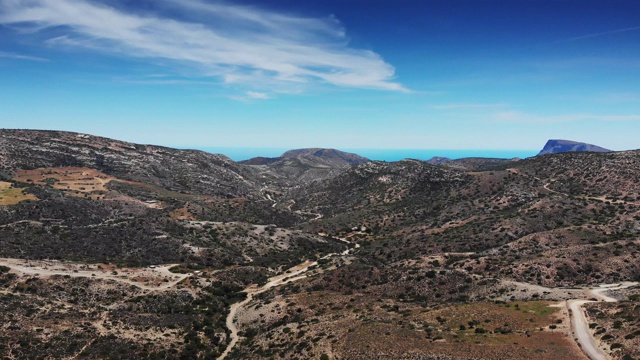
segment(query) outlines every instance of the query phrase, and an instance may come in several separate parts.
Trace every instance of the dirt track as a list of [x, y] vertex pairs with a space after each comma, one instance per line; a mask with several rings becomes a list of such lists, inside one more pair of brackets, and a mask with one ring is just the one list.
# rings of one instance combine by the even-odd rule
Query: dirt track
[[514, 285], [531, 291], [540, 292], [547, 292], [554, 295], [557, 298], [566, 298], [566, 303], [562, 302], [557, 305], [564, 307], [565, 304], [571, 315], [571, 328], [577, 342], [582, 350], [589, 359], [594, 360], [605, 360], [610, 358], [598, 345], [589, 328], [588, 321], [584, 313], [582, 306], [587, 303], [596, 301], [586, 299], [590, 298], [595, 298], [607, 302], [615, 302], [618, 300], [604, 294], [608, 291], [627, 288], [639, 284], [632, 282], [625, 282], [617, 284], [603, 284], [596, 288], [584, 289], [573, 289], [549, 288], [533, 284], [504, 280], [504, 284]]
[[[591, 300], [570, 300], [566, 303], [571, 312], [571, 323], [574, 334], [584, 353], [592, 360], [605, 360], [610, 358], [598, 345], [595, 339], [589, 329], [588, 321], [584, 313], [582, 306], [586, 303], [595, 302]], [[600, 287], [590, 289], [589, 293], [595, 297], [607, 302], [617, 302], [618, 300], [603, 294], [606, 291], [622, 289], [639, 284], [637, 283], [626, 282], [619, 284], [613, 284], [601, 285]]]
[[[140, 288], [144, 290], [155, 291], [162, 291], [170, 289], [177, 285], [181, 281], [190, 276], [189, 274], [174, 274], [168, 270], [176, 264], [161, 265], [155, 268], [118, 269], [119, 273], [125, 273], [128, 275], [115, 275], [111, 272], [100, 269], [94, 269], [86, 270], [82, 269], [80, 264], [67, 263], [56, 261], [31, 261], [19, 259], [0, 258], [0, 264], [20, 273], [29, 275], [50, 276], [56, 275], [74, 277], [83, 277], [96, 279], [109, 280], [120, 282]], [[131, 279], [131, 277], [141, 278], [142, 277], [160, 282], [160, 285], [150, 285]]]
[[[248, 297], [242, 301], [231, 305], [229, 314], [226, 319], [226, 324], [231, 333], [231, 340], [224, 352], [218, 358], [218, 360], [224, 359], [234, 348], [239, 339], [238, 332], [235, 322], [236, 315], [238, 311], [252, 300], [254, 296], [275, 287], [299, 280], [306, 277], [305, 273], [312, 267], [318, 265], [318, 261], [314, 261], [308, 260], [289, 269], [282, 274], [272, 277], [265, 285], [258, 287], [251, 285], [244, 290]], [[333, 256], [342, 255], [347, 255], [352, 251], [360, 247], [359, 244], [355, 244], [355, 247], [348, 249], [341, 253], [332, 253], [324, 256], [320, 259], [325, 259]], [[338, 239], [349, 244], [353, 244], [345, 239]]]
[[317, 261], [307, 261], [289, 269], [284, 273], [269, 279], [267, 283], [261, 287], [257, 287], [254, 285], [249, 286], [243, 291], [247, 293], [247, 298], [240, 302], [232, 304], [226, 320], [226, 324], [231, 333], [231, 341], [223, 353], [218, 359], [220, 360], [225, 358], [234, 347], [239, 339], [238, 330], [234, 322], [238, 310], [251, 301], [254, 295], [256, 295], [266, 291], [274, 287], [278, 286], [304, 278], [303, 273], [307, 271], [311, 267], [318, 264]]

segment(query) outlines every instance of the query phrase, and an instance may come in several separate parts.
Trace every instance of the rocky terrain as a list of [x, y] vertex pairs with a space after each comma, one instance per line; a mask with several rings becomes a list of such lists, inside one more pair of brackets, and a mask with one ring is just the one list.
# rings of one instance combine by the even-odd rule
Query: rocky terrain
[[294, 186], [300, 183], [307, 183], [332, 177], [349, 168], [353, 165], [371, 161], [354, 153], [348, 153], [333, 149], [308, 148], [287, 151], [279, 157], [273, 158], [258, 157], [239, 162], [242, 164], [251, 165], [259, 168], [269, 170], [277, 177], [282, 177], [288, 180], [288, 184]]
[[626, 359], [637, 358], [637, 295], [640, 278], [640, 151], [612, 152], [572, 152], [511, 160], [474, 158], [430, 163], [417, 160], [378, 162], [330, 149], [305, 149], [288, 152], [277, 158], [256, 158], [239, 164], [221, 155], [129, 143], [77, 133], [0, 129], [0, 357], [20, 359], [43, 358], [281, 358], [360, 359], [383, 358], [416, 359], [587, 359], [575, 340], [567, 300], [589, 301], [599, 284], [629, 282], [629, 288], [611, 293], [618, 303], [585, 303], [590, 330], [607, 357]]

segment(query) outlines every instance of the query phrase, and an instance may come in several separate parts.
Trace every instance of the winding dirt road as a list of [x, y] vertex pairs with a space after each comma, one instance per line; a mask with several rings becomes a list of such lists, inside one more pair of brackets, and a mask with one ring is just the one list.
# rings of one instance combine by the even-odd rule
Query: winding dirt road
[[226, 319], [226, 326], [231, 332], [231, 341], [223, 353], [218, 359], [220, 360], [225, 358], [234, 347], [239, 339], [238, 330], [234, 321], [238, 310], [250, 302], [254, 296], [272, 288], [278, 286], [301, 279], [305, 277], [304, 272], [308, 271], [310, 267], [317, 265], [317, 261], [307, 261], [287, 270], [286, 272], [277, 276], [270, 278], [268, 282], [261, 287], [257, 287], [254, 285], [249, 286], [243, 291], [247, 293], [247, 298], [243, 301], [232, 304], [230, 308], [230, 311]]
[[[627, 205], [640, 206], [640, 203], [621, 200], [607, 199], [606, 196], [598, 196], [576, 195], [575, 197], [580, 199], [587, 200], [592, 200], [601, 202], [605, 202], [609, 201], [612, 204], [623, 204]], [[571, 195], [554, 190], [548, 187], [556, 180], [552, 180], [552, 182], [546, 183], [543, 186], [544, 189], [550, 192], [567, 197], [570, 197]]]
[[[596, 302], [591, 300], [570, 300], [566, 302], [568, 307], [571, 311], [571, 323], [574, 334], [584, 353], [592, 360], [605, 360], [610, 358], [598, 345], [595, 339], [589, 329], [589, 325], [582, 306], [587, 303]], [[601, 285], [600, 287], [590, 289], [589, 293], [605, 302], [617, 302], [618, 300], [602, 293], [607, 291], [616, 290], [627, 288], [639, 284], [631, 282], [625, 282], [620, 284], [615, 284]]]
[[[314, 261], [308, 260], [287, 270], [282, 274], [272, 277], [265, 285], [258, 287], [255, 285], [251, 285], [244, 290], [248, 297], [243, 301], [232, 304], [228, 315], [226, 319], [226, 326], [231, 332], [230, 336], [231, 340], [224, 352], [218, 358], [218, 360], [225, 359], [228, 354], [233, 350], [239, 339], [238, 330], [235, 321], [236, 315], [239, 310], [251, 301], [255, 295], [262, 293], [272, 288], [302, 279], [306, 277], [305, 273], [312, 267], [318, 265], [318, 261]], [[340, 253], [333, 253], [326, 255], [318, 260], [325, 259], [333, 256], [342, 255], [347, 255], [354, 250], [360, 247], [358, 243], [355, 246]], [[338, 240], [350, 244], [354, 244], [346, 240], [338, 238]]]
[[[521, 282], [503, 280], [503, 284], [514, 285], [529, 290], [539, 292], [547, 292], [563, 298], [571, 297], [566, 302], [566, 307], [569, 309], [570, 315], [571, 329], [578, 344], [587, 357], [593, 360], [606, 360], [610, 358], [598, 345], [589, 328], [589, 323], [584, 313], [583, 305], [587, 303], [597, 302], [593, 300], [587, 300], [584, 298], [595, 298], [601, 301], [608, 302], [617, 302], [618, 300], [605, 294], [604, 292], [623, 289], [640, 284], [636, 282], [624, 282], [613, 284], [603, 284], [597, 287], [588, 289], [574, 289], [552, 288]], [[563, 301], [557, 305], [565, 304]]]

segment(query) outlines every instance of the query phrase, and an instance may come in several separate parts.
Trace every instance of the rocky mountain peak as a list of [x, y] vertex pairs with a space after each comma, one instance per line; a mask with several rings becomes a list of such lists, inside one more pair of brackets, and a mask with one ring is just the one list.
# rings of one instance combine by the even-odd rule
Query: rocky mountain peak
[[557, 139], [548, 140], [544, 147], [538, 155], [542, 155], [559, 153], [568, 152], [611, 152], [611, 150], [600, 147], [595, 145], [579, 142], [567, 140]]

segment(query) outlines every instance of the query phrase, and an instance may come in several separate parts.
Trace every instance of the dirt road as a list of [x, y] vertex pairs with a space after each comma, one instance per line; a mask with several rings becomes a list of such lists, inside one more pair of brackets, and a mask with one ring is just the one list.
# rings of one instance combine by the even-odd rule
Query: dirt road
[[[190, 276], [189, 274], [175, 274], [168, 270], [176, 264], [170, 264], [159, 266], [153, 269], [146, 268], [126, 269], [117, 269], [121, 273], [127, 271], [130, 275], [128, 277], [121, 275], [115, 275], [111, 272], [99, 269], [82, 270], [82, 264], [65, 263], [57, 261], [31, 261], [19, 259], [0, 258], [0, 264], [18, 272], [29, 275], [50, 276], [56, 275], [74, 277], [82, 277], [106, 280], [111, 280], [135, 286], [144, 290], [155, 291], [161, 291], [171, 289], [181, 281]], [[139, 281], [133, 280], [129, 277], [144, 277], [162, 282], [158, 285], [147, 285]], [[172, 279], [165, 282], [168, 279]]]
[[[552, 288], [521, 282], [502, 280], [504, 284], [514, 285], [527, 290], [538, 292], [546, 292], [553, 295], [554, 297], [567, 299], [566, 304], [570, 314], [571, 328], [575, 338], [585, 355], [592, 360], [605, 360], [610, 358], [598, 345], [589, 328], [589, 323], [584, 312], [583, 305], [595, 301], [586, 299], [594, 298], [607, 302], [615, 302], [618, 300], [605, 294], [604, 292], [622, 289], [637, 285], [639, 284], [635, 282], [625, 282], [614, 284], [603, 284], [597, 287], [588, 289], [574, 289]], [[563, 306], [565, 302], [557, 304]]]
[[[602, 202], [606, 202], [608, 201], [612, 204], [623, 204], [627, 205], [640, 206], [640, 203], [634, 202], [629, 202], [624, 200], [616, 199], [618, 200], [611, 199], [607, 199], [607, 197], [603, 195], [604, 196], [595, 196], [577, 195], [576, 198], [587, 200], [593, 200]], [[550, 192], [567, 197], [571, 195], [554, 190], [548, 187], [556, 180], [552, 180], [552, 182], [546, 183], [543, 186], [544, 189]]]
[[238, 340], [239, 340], [238, 331], [234, 321], [238, 310], [250, 302], [254, 296], [275, 287], [304, 278], [303, 273], [309, 270], [310, 267], [318, 264], [317, 261], [307, 261], [289, 269], [284, 273], [271, 278], [269, 280], [266, 284], [261, 287], [257, 287], [254, 285], [249, 286], [243, 291], [247, 293], [247, 298], [240, 302], [232, 304], [230, 308], [230, 311], [226, 319], [226, 326], [231, 332], [231, 341], [223, 353], [218, 359], [219, 360], [224, 359], [235, 346]]
[[[238, 311], [252, 300], [254, 296], [275, 287], [279, 286], [302, 279], [306, 277], [305, 273], [312, 267], [318, 265], [318, 261], [314, 261], [308, 260], [289, 269], [282, 274], [273, 277], [264, 285], [260, 287], [253, 285], [248, 287], [243, 291], [248, 294], [246, 299], [240, 302], [231, 305], [229, 314], [226, 319], [226, 326], [231, 332], [231, 340], [224, 352], [218, 358], [218, 360], [224, 359], [231, 351], [235, 346], [239, 340], [238, 331], [235, 321], [236, 315]], [[341, 253], [332, 253], [324, 256], [319, 259], [326, 259], [333, 256], [342, 255], [348, 255], [352, 251], [360, 247], [358, 243], [352, 248], [348, 249]], [[351, 242], [343, 239], [338, 240], [351, 244]]]
[[[592, 360], [605, 360], [610, 358], [598, 345], [595, 339], [589, 329], [588, 321], [582, 307], [585, 303], [595, 302], [591, 300], [570, 300], [566, 302], [568, 307], [571, 311], [571, 323], [574, 334], [584, 353]], [[588, 291], [589, 293], [605, 302], [615, 302], [618, 300], [602, 293], [608, 291], [622, 289], [639, 284], [638, 283], [626, 282], [619, 284], [610, 284], [602, 285], [597, 288], [593, 288]]]
[[590, 293], [594, 296], [606, 302], [617, 302], [618, 300], [602, 293], [609, 291], [623, 289], [638, 285], [640, 284], [636, 282], [623, 282], [616, 284], [605, 284], [601, 285], [597, 288], [590, 289]]
[[583, 352], [592, 360], [608, 359], [608, 355], [598, 346], [588, 327], [588, 322], [582, 308], [582, 305], [593, 301], [585, 300], [570, 300], [566, 302], [571, 314], [571, 323], [573, 332], [575, 337]]

